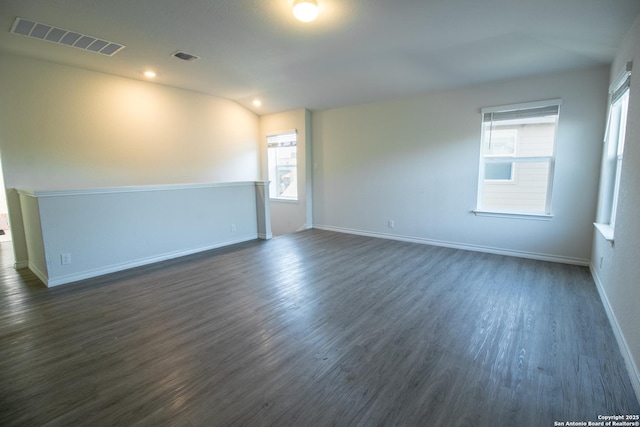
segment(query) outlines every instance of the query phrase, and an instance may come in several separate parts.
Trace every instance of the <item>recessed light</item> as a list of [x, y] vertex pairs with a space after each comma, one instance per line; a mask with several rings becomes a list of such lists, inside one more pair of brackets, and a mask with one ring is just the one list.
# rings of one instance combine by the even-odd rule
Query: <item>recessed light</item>
[[156, 73], [153, 71], [149, 70], [144, 72], [144, 75], [149, 78], [153, 78], [156, 77]]
[[254, 99], [252, 102], [254, 106], [259, 107], [262, 105], [262, 101], [258, 99]]

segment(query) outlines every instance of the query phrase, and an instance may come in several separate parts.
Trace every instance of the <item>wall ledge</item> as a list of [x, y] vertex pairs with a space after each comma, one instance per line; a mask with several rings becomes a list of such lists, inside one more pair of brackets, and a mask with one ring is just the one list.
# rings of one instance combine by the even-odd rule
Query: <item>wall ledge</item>
[[[32, 225], [25, 228], [31, 235], [28, 266], [47, 287], [69, 283], [251, 240], [270, 237], [270, 230], [266, 227], [258, 228], [268, 215], [268, 205], [258, 205], [258, 189], [268, 188], [263, 182], [255, 181], [222, 183], [166, 185], [59, 191], [20, 191], [20, 198], [32, 206], [33, 214], [24, 222]], [[181, 235], [179, 239], [167, 239], [162, 235], [165, 225]], [[79, 254], [71, 265], [61, 262], [65, 254]], [[126, 207], [129, 202], [133, 208]]]
[[17, 189], [19, 194], [29, 197], [35, 197], [39, 198], [46, 197], [52, 197], [75, 196], [100, 194], [123, 193], [141, 192], [162, 191], [181, 190], [211, 188], [229, 187], [246, 186], [253, 186], [264, 181], [240, 181], [238, 182], [208, 183], [181, 184], [155, 185], [96, 188], [64, 190], [39, 190]]

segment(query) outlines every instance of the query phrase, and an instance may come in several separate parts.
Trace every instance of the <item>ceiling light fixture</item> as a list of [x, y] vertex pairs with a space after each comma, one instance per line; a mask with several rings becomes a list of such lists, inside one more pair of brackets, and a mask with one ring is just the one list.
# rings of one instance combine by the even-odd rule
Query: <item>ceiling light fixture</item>
[[254, 99], [252, 102], [254, 106], [259, 107], [263, 104], [262, 103], [259, 99]]
[[295, 17], [299, 20], [303, 22], [310, 22], [316, 19], [319, 13], [318, 5], [316, 0], [295, 0], [293, 8], [293, 13]]
[[144, 75], [149, 78], [153, 78], [156, 77], [156, 73], [153, 71], [152, 71], [148, 70], [150, 71], [146, 71], [145, 70]]

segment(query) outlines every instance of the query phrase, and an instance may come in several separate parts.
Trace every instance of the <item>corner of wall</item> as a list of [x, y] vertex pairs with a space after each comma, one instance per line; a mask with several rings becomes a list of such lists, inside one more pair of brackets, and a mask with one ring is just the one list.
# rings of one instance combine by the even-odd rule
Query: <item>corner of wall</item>
[[[618, 200], [616, 219], [616, 239], [613, 245], [607, 243], [598, 231], [594, 232], [590, 269], [626, 365], [636, 396], [640, 402], [640, 331], [637, 327], [640, 316], [634, 303], [640, 296], [640, 288], [635, 286], [640, 270], [637, 261], [637, 242], [640, 237], [640, 228], [637, 221], [637, 210], [640, 205], [640, 188], [635, 185], [637, 181], [637, 171], [640, 164], [640, 121], [636, 120], [640, 106], [640, 27], [640, 14], [619, 47], [610, 69], [610, 84], [614, 84], [625, 68], [629, 61], [636, 62], [631, 79], [631, 92], [626, 133], [625, 154], [622, 166], [622, 178], [620, 182], [620, 193], [625, 195]], [[598, 196], [598, 212], [602, 212], [611, 202], [605, 200], [601, 192]]]
[[14, 251], [15, 267], [16, 269], [27, 268], [28, 264], [28, 256], [26, 240], [19, 194], [17, 190], [13, 188], [7, 190], [7, 201], [11, 228], [13, 249]]

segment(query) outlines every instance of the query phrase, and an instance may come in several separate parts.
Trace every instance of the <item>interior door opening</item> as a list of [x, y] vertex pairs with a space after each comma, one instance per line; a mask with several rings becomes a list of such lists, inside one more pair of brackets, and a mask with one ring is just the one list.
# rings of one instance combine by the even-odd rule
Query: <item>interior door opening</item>
[[5, 187], [2, 168], [2, 160], [0, 155], [0, 232], [0, 256], [3, 261], [13, 262], [14, 257], [13, 253], [11, 229], [9, 219], [9, 213]]

